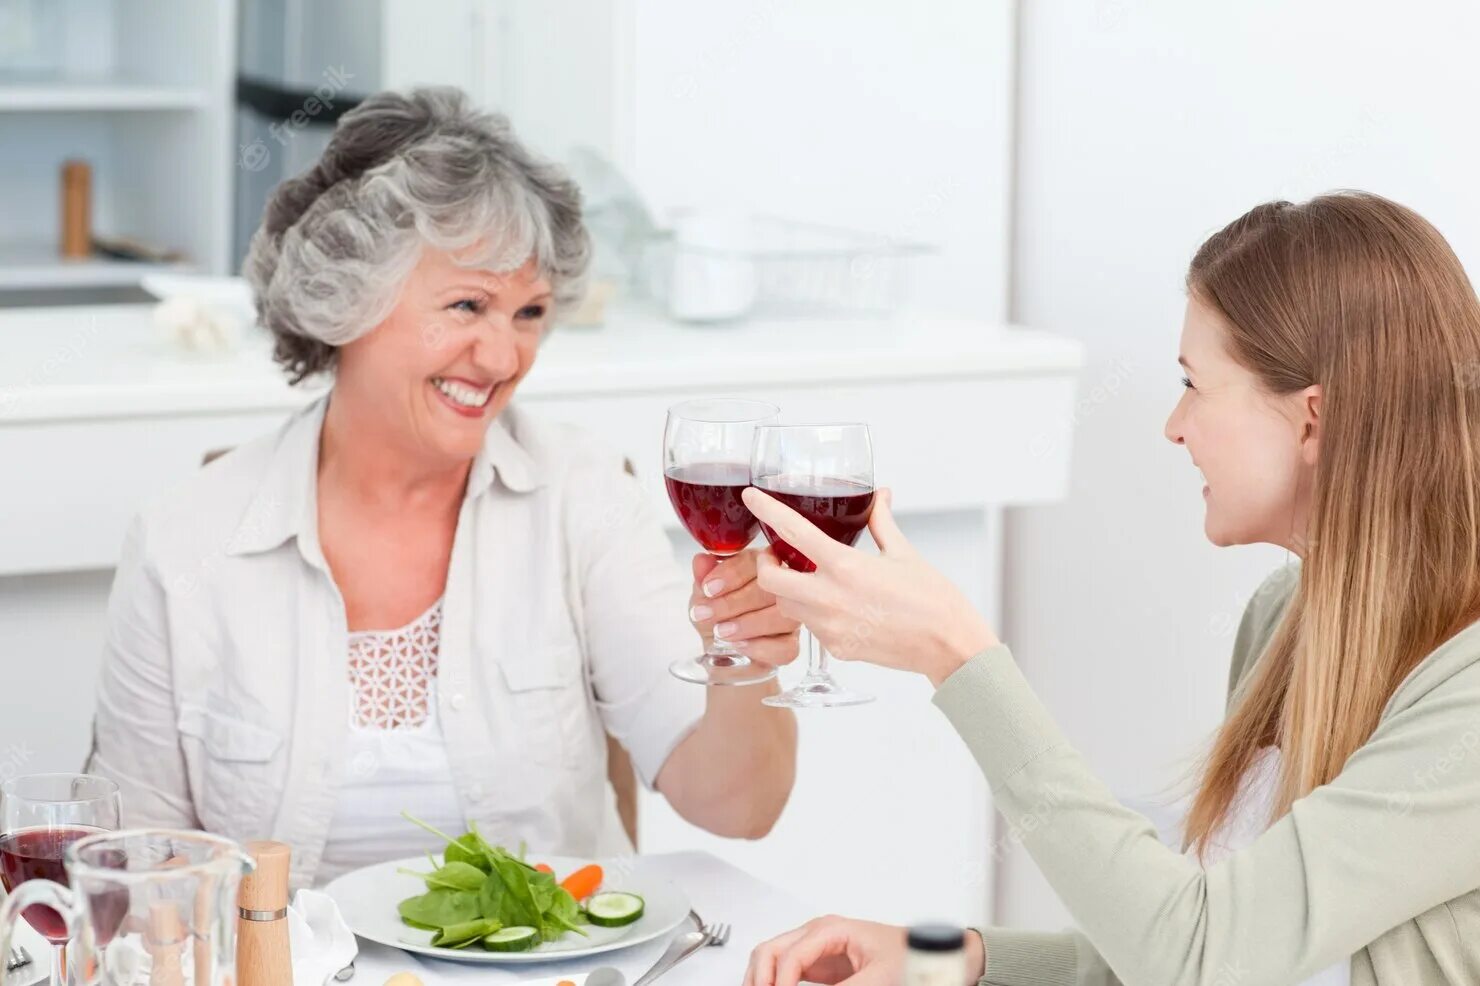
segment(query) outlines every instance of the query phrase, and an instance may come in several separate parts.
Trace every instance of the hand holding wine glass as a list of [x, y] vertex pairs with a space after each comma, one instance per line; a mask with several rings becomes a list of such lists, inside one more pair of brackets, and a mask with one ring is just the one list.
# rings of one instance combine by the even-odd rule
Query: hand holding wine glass
[[973, 656], [998, 642], [997, 637], [963, 594], [927, 562], [901, 533], [892, 515], [889, 492], [883, 489], [874, 501], [867, 525], [880, 551], [876, 556], [840, 543], [782, 501], [754, 488], [744, 492], [745, 503], [760, 521], [817, 566], [814, 572], [793, 571], [773, 559], [760, 559], [758, 581], [764, 590], [776, 596], [782, 613], [802, 621], [836, 657], [924, 674], [937, 685]]
[[694, 587], [690, 601], [690, 619], [708, 647], [716, 637], [747, 658], [773, 668], [791, 663], [798, 654], [798, 622], [781, 614], [775, 599], [761, 589], [756, 579], [759, 559], [766, 549], [748, 549], [723, 560], [706, 553], [696, 554], [692, 561]]
[[[757, 523], [740, 498], [750, 479], [750, 451], [755, 427], [776, 420], [778, 408], [763, 402], [739, 399], [699, 399], [670, 407], [664, 431], [663, 453], [665, 484], [677, 516], [692, 536], [719, 564], [710, 568], [733, 566], [733, 558], [742, 554], [757, 532]], [[672, 674], [683, 680], [704, 685], [742, 685], [763, 683], [777, 676], [776, 668], [713, 635], [707, 637], [704, 654], [676, 661], [669, 667]], [[691, 619], [701, 630], [721, 619], [717, 607], [729, 608], [738, 616], [733, 600], [709, 602], [727, 588], [712, 591], [702, 588], [703, 600], [697, 592], [691, 604]], [[699, 571], [696, 562], [695, 576], [711, 583], [717, 577]], [[738, 577], [727, 580], [740, 585]]]
[[[828, 539], [840, 545], [852, 545], [866, 524], [874, 499], [872, 444], [868, 427], [860, 423], [813, 425], [763, 425], [756, 428], [751, 455], [751, 482], [818, 526]], [[762, 700], [765, 705], [795, 709], [847, 707], [872, 702], [874, 696], [847, 688], [833, 677], [828, 666], [829, 656], [816, 634], [809, 631], [809, 660], [806, 675], [786, 692]], [[762, 519], [761, 526], [777, 559], [798, 573], [815, 571], [814, 559]]]

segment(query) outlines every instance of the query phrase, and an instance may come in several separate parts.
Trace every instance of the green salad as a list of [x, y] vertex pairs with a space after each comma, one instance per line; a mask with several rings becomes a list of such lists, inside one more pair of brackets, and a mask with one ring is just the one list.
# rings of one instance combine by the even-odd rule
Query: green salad
[[[397, 907], [402, 921], [409, 926], [433, 932], [431, 945], [457, 949], [480, 944], [490, 951], [526, 951], [561, 937], [567, 930], [586, 937], [585, 924], [615, 927], [634, 922], [642, 915], [643, 899], [630, 893], [594, 893], [601, 878], [600, 866], [588, 866], [569, 877], [563, 886], [548, 867], [531, 865], [524, 860], [522, 849], [518, 856], [483, 839], [474, 825], [457, 839], [403, 812], [404, 817], [447, 842], [441, 863], [429, 855], [432, 871], [401, 870], [424, 881], [426, 892], [402, 900]], [[576, 888], [586, 899], [586, 908], [568, 888]]]

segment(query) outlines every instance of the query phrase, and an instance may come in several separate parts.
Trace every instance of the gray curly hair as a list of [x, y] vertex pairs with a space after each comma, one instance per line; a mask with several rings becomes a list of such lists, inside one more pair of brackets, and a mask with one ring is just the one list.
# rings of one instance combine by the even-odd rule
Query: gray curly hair
[[448, 86], [374, 94], [341, 119], [317, 164], [302, 175], [282, 182], [271, 195], [244, 262], [244, 274], [253, 289], [259, 321], [275, 336], [274, 357], [295, 383], [335, 367], [337, 348], [367, 332], [388, 315], [423, 246], [460, 252], [482, 243], [483, 249], [459, 255], [459, 263], [500, 271], [515, 270], [533, 258], [542, 276], [550, 279], [557, 312], [579, 300], [591, 250], [577, 186], [560, 168], [533, 155], [516, 139], [505, 116], [474, 110], [463, 92]]

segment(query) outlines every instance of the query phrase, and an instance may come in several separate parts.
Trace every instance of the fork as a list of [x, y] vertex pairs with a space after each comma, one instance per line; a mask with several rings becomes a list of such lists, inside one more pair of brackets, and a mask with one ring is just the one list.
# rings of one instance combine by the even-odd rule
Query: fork
[[721, 947], [727, 944], [730, 939], [732, 930], [730, 925], [726, 923], [721, 923], [704, 927], [707, 938], [705, 944], [712, 947]]
[[5, 971], [9, 972], [29, 964], [33, 961], [32, 957], [24, 947], [13, 947], [6, 959], [5, 966]]

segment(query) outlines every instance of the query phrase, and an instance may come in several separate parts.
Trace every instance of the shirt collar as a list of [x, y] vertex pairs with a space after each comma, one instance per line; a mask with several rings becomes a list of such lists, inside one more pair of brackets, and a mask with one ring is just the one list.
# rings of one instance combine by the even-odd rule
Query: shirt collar
[[257, 489], [227, 547], [227, 554], [240, 555], [272, 550], [295, 536], [302, 541], [307, 534], [317, 535], [316, 488], [319, 441], [328, 395], [323, 395], [291, 418], [274, 449]]
[[[286, 427], [258, 487], [227, 547], [227, 554], [240, 555], [271, 550], [296, 537], [301, 550], [317, 552], [317, 464], [323, 419], [330, 395], [326, 394], [296, 414]], [[470, 469], [465, 499], [475, 499], [490, 489], [496, 479], [511, 492], [527, 493], [545, 484], [543, 471], [528, 450], [513, 436], [508, 419], [515, 413], [510, 407], [489, 425], [483, 444]]]
[[513, 433], [513, 427], [519, 411], [510, 406], [496, 418], [487, 430], [482, 448], [474, 460], [468, 479], [467, 498], [475, 498], [485, 492], [496, 477], [509, 491], [525, 493], [544, 485], [545, 477], [540, 465]]

